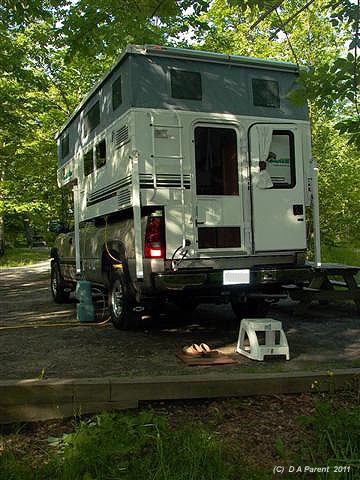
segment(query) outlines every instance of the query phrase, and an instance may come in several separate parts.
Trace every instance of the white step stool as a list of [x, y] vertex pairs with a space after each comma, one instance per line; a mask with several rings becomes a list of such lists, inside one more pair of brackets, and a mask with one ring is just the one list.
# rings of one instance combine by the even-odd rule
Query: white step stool
[[[240, 325], [238, 341], [236, 351], [252, 359], [262, 361], [264, 360], [264, 355], [286, 355], [286, 360], [290, 359], [288, 342], [285, 334], [282, 328], [282, 322], [269, 318], [255, 318], [253, 319], [242, 319]], [[256, 331], [265, 331], [265, 345], [259, 345], [257, 334]], [[275, 339], [276, 331], [280, 331], [280, 340], [279, 344], [275, 344]], [[245, 334], [247, 334], [250, 346], [244, 346]]]

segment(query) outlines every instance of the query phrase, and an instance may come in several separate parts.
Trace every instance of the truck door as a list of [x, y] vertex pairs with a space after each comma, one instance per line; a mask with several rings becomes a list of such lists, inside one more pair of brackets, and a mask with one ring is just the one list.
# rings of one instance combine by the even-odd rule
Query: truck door
[[250, 150], [250, 160], [253, 244], [254, 252], [301, 250], [306, 249], [306, 235], [305, 216], [303, 162], [301, 146], [301, 134], [294, 124], [259, 124], [252, 125], [249, 130]]
[[239, 254], [245, 254], [243, 218], [243, 211], [239, 165], [238, 161], [239, 141], [239, 135], [237, 129], [231, 125], [219, 125], [201, 124], [194, 127], [195, 167], [195, 186], [194, 213], [197, 247], [197, 251], [205, 256], [212, 252], [217, 254], [225, 250], [234, 255]]

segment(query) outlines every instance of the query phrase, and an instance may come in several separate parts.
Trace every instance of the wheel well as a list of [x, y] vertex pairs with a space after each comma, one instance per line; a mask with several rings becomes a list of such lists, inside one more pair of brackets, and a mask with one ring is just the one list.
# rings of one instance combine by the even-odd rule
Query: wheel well
[[106, 246], [104, 243], [101, 258], [101, 270], [103, 277], [104, 282], [108, 287], [110, 284], [110, 279], [112, 272], [112, 266], [116, 263], [122, 263], [125, 267], [127, 272], [126, 259], [126, 252], [124, 247], [121, 242], [108, 242]]

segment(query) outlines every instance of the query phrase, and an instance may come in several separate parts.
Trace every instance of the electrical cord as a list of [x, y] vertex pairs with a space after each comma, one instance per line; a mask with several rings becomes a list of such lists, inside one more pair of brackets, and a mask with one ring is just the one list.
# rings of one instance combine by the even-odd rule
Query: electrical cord
[[108, 217], [106, 215], [105, 218], [105, 223], [104, 238], [104, 242], [106, 251], [110, 258], [118, 263], [122, 263], [122, 261], [114, 257], [110, 252], [108, 248], [107, 239], [107, 238], [108, 220], [107, 222]]
[[174, 252], [171, 259], [171, 267], [173, 271], [176, 271], [183, 260], [187, 254], [188, 253], [188, 249], [185, 249], [180, 259], [175, 260], [175, 256], [179, 250], [180, 250], [184, 247], [182, 245], [178, 247]]
[[102, 322], [91, 323], [77, 322], [73, 322], [54, 324], [35, 324], [35, 323], [12, 325], [14, 326], [0, 326], [0, 330], [16, 329], [25, 328], [30, 328], [51, 327], [56, 328], [54, 327], [73, 326], [93, 326], [91, 327], [103, 326], [109, 322], [110, 320], [110, 316], [109, 318]]
[[[25, 324], [21, 324], [9, 326], [0, 326], [0, 330], [4, 330], [26, 328], [31, 328], [36, 327], [34, 328], [45, 327], [51, 327], [76, 326], [84, 326], [101, 327], [107, 324], [110, 320], [110, 315], [106, 319], [100, 322], [68, 322], [48, 324], [29, 323]], [[103, 304], [101, 316], [101, 319], [103, 319], [105, 315], [106, 303], [104, 293], [100, 289], [92, 288], [101, 294], [103, 298], [102, 300]]]

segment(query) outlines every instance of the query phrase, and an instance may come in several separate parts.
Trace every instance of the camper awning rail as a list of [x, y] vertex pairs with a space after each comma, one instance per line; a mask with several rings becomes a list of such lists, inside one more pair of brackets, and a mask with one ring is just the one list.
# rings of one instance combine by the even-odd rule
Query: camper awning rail
[[[180, 57], [203, 61], [209, 61], [219, 63], [233, 63], [240, 64], [244, 66], [249, 65], [261, 68], [270, 68], [273, 70], [283, 70], [295, 72], [298, 72], [298, 66], [289, 62], [284, 62], [273, 60], [258, 59], [258, 58], [235, 55], [217, 53], [198, 50], [187, 49], [172, 47], [152, 45], [146, 45], [143, 47], [137, 47], [133, 46], [134, 50], [134, 53], [153, 54], [171, 57]], [[142, 49], [142, 51], [135, 51], [136, 48]]]

